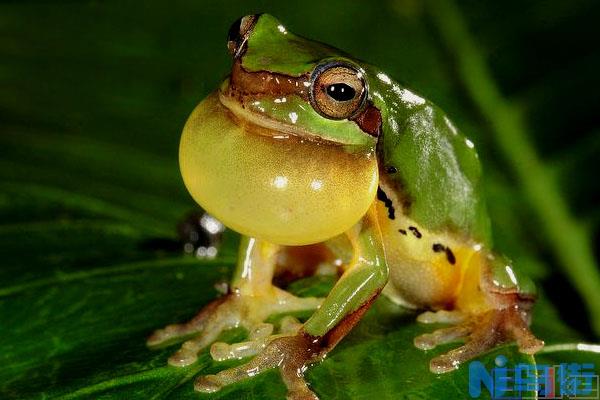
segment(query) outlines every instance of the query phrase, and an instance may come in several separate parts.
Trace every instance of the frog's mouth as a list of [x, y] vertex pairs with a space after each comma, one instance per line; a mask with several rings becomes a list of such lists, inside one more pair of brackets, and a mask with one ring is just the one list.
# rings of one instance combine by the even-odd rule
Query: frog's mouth
[[333, 145], [343, 145], [347, 143], [327, 138], [296, 125], [288, 124], [268, 117], [262, 114], [251, 111], [246, 106], [242, 106], [239, 100], [232, 96], [219, 90], [219, 101], [232, 113], [232, 117], [237, 125], [243, 125], [246, 131], [266, 136], [270, 136], [277, 139], [286, 139], [292, 136], [299, 138], [303, 138], [324, 144]]
[[374, 150], [367, 148], [357, 152], [349, 152], [337, 143], [306, 139], [305, 132], [251, 116], [248, 111], [241, 111], [215, 92], [198, 105], [186, 123], [181, 139], [179, 156], [181, 170], [187, 189], [199, 204], [229, 227], [243, 234], [283, 245], [301, 245], [321, 242], [344, 232], [361, 219], [375, 198], [378, 180], [378, 169]]

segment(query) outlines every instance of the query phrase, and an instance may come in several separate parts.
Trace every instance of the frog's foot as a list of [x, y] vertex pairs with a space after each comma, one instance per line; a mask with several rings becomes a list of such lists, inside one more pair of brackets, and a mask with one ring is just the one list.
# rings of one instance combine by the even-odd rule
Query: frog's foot
[[[323, 299], [318, 298], [300, 298], [273, 286], [268, 292], [253, 296], [231, 293], [210, 303], [195, 317], [187, 323], [167, 326], [154, 332], [147, 341], [148, 346], [155, 347], [193, 336], [192, 338], [184, 342], [179, 350], [168, 359], [169, 364], [176, 366], [186, 366], [195, 362], [200, 351], [214, 342], [223, 331], [234, 328], [241, 327], [245, 328], [250, 334], [249, 341], [232, 345], [221, 343], [216, 344], [211, 354], [218, 360], [233, 358], [239, 358], [254, 354], [262, 349], [274, 338], [272, 334], [274, 329], [273, 325], [264, 322], [271, 314], [289, 313], [317, 309]], [[291, 330], [289, 320], [286, 324], [285, 319], [282, 325], [282, 333]]]
[[223, 342], [216, 342], [211, 345], [210, 353], [213, 359], [217, 361], [223, 361], [233, 359], [240, 359], [255, 355], [265, 348], [270, 342], [278, 338], [295, 334], [299, 331], [302, 326], [299, 320], [291, 316], [285, 316], [280, 323], [279, 333], [273, 334], [274, 328], [273, 324], [267, 323], [263, 323], [256, 326], [253, 330], [249, 332], [248, 341], [238, 343], [230, 344]]
[[225, 386], [253, 377], [267, 370], [275, 368], [279, 369], [283, 380], [287, 387], [289, 400], [315, 400], [319, 399], [309, 388], [303, 377], [304, 372], [309, 365], [321, 359], [324, 355], [320, 347], [312, 337], [302, 332], [292, 335], [275, 338], [255, 357], [245, 364], [222, 371], [214, 375], [208, 375], [197, 378], [194, 386], [196, 391], [208, 393], [216, 392]]
[[152, 334], [147, 340], [146, 344], [150, 347], [160, 347], [165, 346], [199, 332], [203, 330], [207, 322], [217, 311], [222, 304], [227, 302], [231, 295], [227, 295], [219, 298], [206, 305], [195, 317], [186, 323], [168, 325], [164, 328], [156, 330]]
[[447, 328], [439, 329], [429, 334], [424, 334], [415, 338], [414, 343], [416, 347], [425, 350], [433, 349], [439, 345], [462, 339], [466, 341], [464, 345], [447, 353], [432, 359], [430, 363], [430, 370], [434, 373], [444, 373], [457, 369], [462, 362], [469, 360], [492, 348], [501, 343], [515, 340], [521, 352], [528, 354], [533, 354], [542, 348], [544, 343], [533, 335], [528, 327], [528, 312], [521, 309], [517, 305], [503, 309], [492, 310], [485, 313], [468, 317], [454, 312], [444, 312], [437, 318], [433, 312], [419, 318], [420, 322], [449, 322], [457, 325]]

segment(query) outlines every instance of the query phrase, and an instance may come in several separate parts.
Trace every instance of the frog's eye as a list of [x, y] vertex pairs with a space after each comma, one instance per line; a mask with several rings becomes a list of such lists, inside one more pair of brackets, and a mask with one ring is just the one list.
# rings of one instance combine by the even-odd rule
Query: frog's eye
[[228, 49], [231, 55], [235, 58], [242, 54], [249, 36], [260, 15], [247, 15], [236, 20], [231, 26], [228, 33], [227, 44]]
[[314, 109], [322, 115], [331, 119], [348, 119], [358, 114], [365, 102], [367, 90], [366, 85], [361, 72], [349, 65], [338, 63], [330, 63], [316, 68], [311, 77], [312, 82], [311, 89], [311, 102]]

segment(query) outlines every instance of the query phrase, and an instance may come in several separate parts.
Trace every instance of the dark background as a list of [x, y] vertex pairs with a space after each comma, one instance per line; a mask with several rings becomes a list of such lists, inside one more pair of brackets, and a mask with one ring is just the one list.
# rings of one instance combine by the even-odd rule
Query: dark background
[[[594, 280], [598, 270], [560, 259], [561, 249], [569, 242], [548, 234], [544, 222], [556, 217], [533, 201], [518, 172], [519, 168], [498, 144], [498, 131], [469, 89], [469, 74], [462, 69], [461, 42], [453, 42], [443, 24], [462, 24], [491, 78], [474, 85], [484, 92], [490, 82], [514, 114], [522, 119], [525, 139], [540, 159], [543, 173], [558, 189], [559, 203], [564, 201], [572, 225], [564, 225], [567, 238], [573, 225], [585, 231], [584, 239], [597, 245], [600, 219], [598, 165], [600, 145], [599, 1], [459, 1], [454, 4], [457, 14], [440, 15], [437, 3], [412, 0], [382, 1], [305, 1], [301, 2], [235, 1], [103, 2], [16, 2], [0, 4], [0, 305], [2, 360], [12, 366], [0, 372], [6, 385], [0, 393], [18, 397], [22, 391], [33, 393], [68, 382], [65, 365], [81, 365], [71, 359], [54, 362], [49, 349], [63, 355], [85, 346], [73, 318], [45, 318], [95, 290], [110, 290], [114, 282], [105, 282], [101, 289], [60, 286], [104, 276], [103, 268], [145, 261], [150, 253], [159, 260], [169, 251], [141, 246], [150, 240], [175, 238], [174, 224], [194, 206], [178, 174], [177, 153], [180, 131], [192, 108], [224, 78], [230, 65], [225, 38], [230, 24], [245, 13], [268, 12], [280, 18], [290, 31], [334, 45], [376, 65], [441, 106], [477, 146], [483, 163], [496, 244], [541, 285], [545, 300], [558, 312], [557, 317], [584, 339], [595, 340], [593, 325], [600, 316], [585, 310], [590, 302], [568, 272]], [[136, 326], [140, 332], [187, 315], [199, 304], [185, 299], [195, 292], [192, 285], [159, 310], [156, 321]], [[160, 278], [141, 272], [122, 279], [133, 294], [152, 290], [139, 282]], [[111, 294], [79, 307], [88, 309], [114, 298]], [[24, 390], [24, 377], [38, 377], [35, 384]], [[55, 334], [39, 334], [53, 324], [59, 327]], [[235, 249], [230, 245], [223, 252], [231, 261]], [[128, 315], [115, 311], [115, 326]], [[185, 302], [178, 314], [169, 313]], [[110, 368], [109, 360], [96, 368]], [[501, 121], [505, 114], [491, 115]], [[546, 194], [556, 200], [554, 190]]]

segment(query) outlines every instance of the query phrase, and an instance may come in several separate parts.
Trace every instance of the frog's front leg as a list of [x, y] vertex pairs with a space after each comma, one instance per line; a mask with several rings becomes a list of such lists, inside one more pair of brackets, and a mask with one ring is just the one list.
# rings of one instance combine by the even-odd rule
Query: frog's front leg
[[[297, 297], [273, 285], [272, 281], [276, 265], [276, 258], [281, 247], [253, 238], [243, 238], [240, 248], [240, 257], [230, 287], [230, 293], [208, 304], [198, 315], [188, 322], [183, 324], [170, 325], [153, 333], [146, 343], [150, 346], [156, 347], [189, 337], [174, 355], [169, 358], [169, 364], [176, 366], [187, 366], [196, 361], [198, 352], [215, 341], [223, 331], [241, 326], [249, 332], [250, 340], [242, 345], [227, 347], [227, 353], [236, 358], [257, 350], [265, 346], [274, 329], [273, 324], [264, 323], [270, 315], [316, 309], [323, 299], [311, 297], [303, 298]], [[216, 343], [212, 352], [214, 358], [220, 360], [229, 357], [223, 356], [225, 343]], [[284, 331], [293, 325], [287, 324]]]
[[361, 318], [387, 282], [388, 272], [377, 222], [371, 210], [347, 235], [353, 248], [353, 259], [339, 280], [323, 303], [295, 334], [274, 339], [259, 354], [246, 364], [222, 371], [217, 374], [200, 377], [195, 384], [196, 390], [204, 392], [214, 392], [225, 386], [256, 375], [268, 369], [279, 368], [282, 378], [288, 389], [288, 399], [317, 399], [316, 395], [309, 389], [303, 378], [304, 371], [310, 364], [318, 361], [342, 339]]
[[543, 347], [544, 342], [536, 338], [529, 329], [534, 297], [530, 294], [519, 293], [518, 287], [510, 288], [501, 288], [493, 278], [488, 257], [477, 254], [468, 258], [471, 265], [466, 271], [467, 275], [464, 279], [462, 288], [457, 297], [454, 310], [426, 311], [416, 319], [423, 323], [442, 323], [451, 324], [451, 327], [439, 329], [433, 332], [416, 337], [414, 341], [415, 346], [423, 350], [431, 350], [439, 345], [463, 339], [465, 344], [447, 353], [434, 358], [430, 362], [430, 370], [435, 373], [442, 373], [454, 370], [462, 363], [475, 357], [493, 348], [498, 344], [514, 340], [522, 353], [533, 354]]

